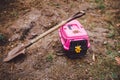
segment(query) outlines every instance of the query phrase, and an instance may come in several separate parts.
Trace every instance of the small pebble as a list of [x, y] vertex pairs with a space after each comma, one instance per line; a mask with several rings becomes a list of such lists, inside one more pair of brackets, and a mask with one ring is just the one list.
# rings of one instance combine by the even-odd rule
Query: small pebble
[[82, 65], [78, 65], [81, 67], [82, 67]]
[[93, 65], [93, 63], [90, 63], [90, 65]]
[[117, 52], [120, 53], [120, 51]]
[[86, 74], [88, 74], [88, 69], [85, 70]]
[[11, 48], [15, 47], [13, 46], [15, 45], [11, 45]]
[[104, 41], [103, 44], [105, 45], [109, 42], [106, 41]]

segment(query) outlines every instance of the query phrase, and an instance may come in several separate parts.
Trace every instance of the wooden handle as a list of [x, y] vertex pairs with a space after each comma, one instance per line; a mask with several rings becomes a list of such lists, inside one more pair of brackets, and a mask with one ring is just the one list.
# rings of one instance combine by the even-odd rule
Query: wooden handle
[[61, 23], [57, 25], [45, 32], [40, 35], [34, 39], [30, 41], [32, 44], [34, 43], [43, 37], [52, 32], [59, 28], [61, 26], [65, 24], [65, 22], [66, 24], [68, 20], [64, 21], [61, 22]]
[[85, 12], [83, 11], [79, 11], [81, 12], [78, 12], [72, 16], [70, 20], [68, 22], [75, 19], [83, 16], [84, 14], [85, 16]]

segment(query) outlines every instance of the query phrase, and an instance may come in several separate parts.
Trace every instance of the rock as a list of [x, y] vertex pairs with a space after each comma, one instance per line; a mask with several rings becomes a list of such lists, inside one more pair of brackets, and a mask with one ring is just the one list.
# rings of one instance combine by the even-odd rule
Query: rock
[[120, 54], [120, 51], [117, 52]]
[[15, 45], [11, 45], [11, 48], [15, 47], [13, 46]]
[[90, 65], [92, 66], [93, 64], [91, 61]]
[[104, 45], [108, 45], [106, 44], [109, 42], [105, 41], [103, 43]]
[[119, 23], [115, 25], [118, 27], [120, 27], [120, 23]]

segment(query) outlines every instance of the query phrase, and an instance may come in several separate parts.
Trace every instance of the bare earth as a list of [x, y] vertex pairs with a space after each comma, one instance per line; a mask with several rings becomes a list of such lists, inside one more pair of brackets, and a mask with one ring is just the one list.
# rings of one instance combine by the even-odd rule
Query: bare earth
[[[118, 52], [120, 49], [120, 47], [115, 45], [119, 43], [120, 36], [116, 36], [118, 35], [118, 33], [114, 31], [114, 27], [106, 21], [104, 20], [106, 20], [105, 16], [109, 13], [109, 10], [102, 13], [102, 10], [96, 9], [97, 4], [93, 1], [85, 0], [78, 1], [80, 0], [45, 0], [41, 1], [37, 0], [29, 0], [25, 1], [21, 1], [17, 2], [14, 3], [19, 3], [17, 7], [25, 7], [25, 10], [24, 8], [20, 8], [20, 12], [19, 10], [18, 13], [13, 13], [14, 15], [12, 19], [8, 15], [6, 18], [3, 22], [0, 23], [0, 29], [1, 33], [5, 34], [8, 40], [6, 44], [0, 46], [0, 80], [119, 80], [120, 76], [120, 68], [116, 63], [114, 59], [115, 56], [118, 56]], [[91, 46], [88, 51], [86, 56], [80, 59], [74, 60], [69, 59], [65, 56], [57, 56], [56, 53], [58, 53], [62, 52], [62, 46], [60, 42], [58, 32], [57, 30], [48, 35], [40, 40], [39, 41], [28, 48], [27, 47], [26, 53], [25, 55], [21, 55], [11, 61], [7, 63], [3, 63], [3, 58], [6, 57], [7, 53], [17, 45], [21, 43], [25, 43], [29, 41], [34, 35], [38, 35], [44, 32], [49, 29], [63, 20], [67, 19], [69, 16], [81, 10], [85, 10], [86, 11], [86, 15], [78, 19], [80, 22], [84, 27], [88, 33], [90, 40]], [[24, 29], [30, 27], [32, 27], [26, 35], [24, 36]], [[116, 34], [115, 37], [109, 38], [113, 31]], [[95, 61], [93, 61], [92, 56], [93, 58], [93, 53], [95, 56]], [[0, 21], [3, 18], [1, 17]]]

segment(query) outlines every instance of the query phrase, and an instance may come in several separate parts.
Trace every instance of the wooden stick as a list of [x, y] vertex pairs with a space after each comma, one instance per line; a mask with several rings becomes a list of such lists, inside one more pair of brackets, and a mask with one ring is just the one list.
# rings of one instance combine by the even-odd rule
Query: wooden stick
[[60, 27], [66, 23], [67, 23], [68, 20], [64, 20], [66, 21], [63, 21], [59, 24], [55, 26], [47, 31], [43, 33], [34, 39], [30, 41], [32, 44], [36, 42], [43, 37], [56, 30]]

